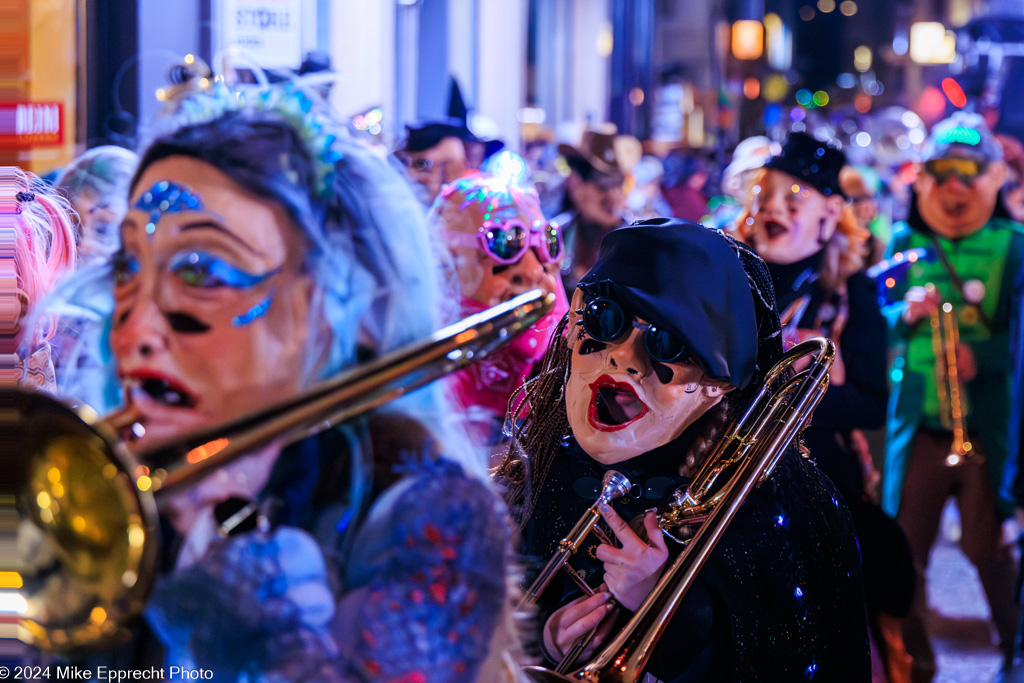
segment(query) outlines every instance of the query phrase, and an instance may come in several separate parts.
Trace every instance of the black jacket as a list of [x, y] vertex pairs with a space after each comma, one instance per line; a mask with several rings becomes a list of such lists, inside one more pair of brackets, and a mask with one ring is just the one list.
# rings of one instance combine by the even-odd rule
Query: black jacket
[[[793, 450], [782, 458], [771, 477], [751, 494], [720, 541], [656, 647], [647, 671], [663, 681], [789, 681], [804, 680], [865, 681], [871, 679], [866, 617], [857, 544], [849, 512], [831, 483], [806, 459]], [[537, 498], [533, 512], [523, 529], [524, 550], [536, 573], [551, 556], [561, 538], [597, 498], [597, 484], [607, 468], [626, 473], [643, 495], [614, 503], [616, 509], [626, 520], [650, 507], [665, 505], [673, 489], [686, 481], [676, 476], [679, 453], [660, 449], [608, 468], [593, 460], [570, 438], [565, 442]], [[538, 604], [537, 633], [554, 610], [582, 594], [562, 573]], [[601, 583], [601, 563], [590, 556], [595, 542], [577, 554], [572, 566], [584, 569], [592, 586]], [[681, 552], [670, 540], [670, 553]]]

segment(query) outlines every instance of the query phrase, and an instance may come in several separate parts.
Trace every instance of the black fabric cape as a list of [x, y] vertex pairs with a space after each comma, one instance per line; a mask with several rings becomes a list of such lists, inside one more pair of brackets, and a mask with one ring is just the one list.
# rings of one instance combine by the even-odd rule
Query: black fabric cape
[[[697, 681], [870, 681], [870, 666], [866, 613], [857, 543], [849, 512], [833, 484], [809, 461], [793, 449], [784, 456], [769, 479], [752, 493], [716, 548], [655, 649], [648, 671], [662, 681], [677, 683]], [[523, 531], [523, 548], [533, 577], [552, 555], [559, 541], [597, 497], [592, 480], [599, 480], [606, 468], [623, 472], [649, 494], [616, 502], [615, 508], [626, 520], [650, 507], [665, 505], [673, 487], [663, 490], [666, 478], [685, 483], [677, 474], [680, 450], [645, 454], [608, 468], [590, 459], [570, 437], [565, 441], [538, 496], [536, 506]], [[542, 598], [534, 621], [537, 635], [552, 612], [582, 594], [563, 573]], [[601, 563], [591, 556], [595, 542], [578, 553], [572, 565], [587, 572], [589, 584], [596, 586], [601, 583]], [[670, 542], [672, 554], [681, 550]]]

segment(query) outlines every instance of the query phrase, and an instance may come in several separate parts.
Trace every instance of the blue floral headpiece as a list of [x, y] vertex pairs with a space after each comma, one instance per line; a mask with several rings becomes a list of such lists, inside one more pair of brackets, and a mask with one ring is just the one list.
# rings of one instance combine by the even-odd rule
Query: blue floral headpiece
[[180, 125], [197, 124], [214, 120], [228, 113], [247, 109], [277, 114], [297, 132], [313, 161], [316, 178], [316, 195], [322, 199], [332, 197], [336, 163], [343, 158], [335, 131], [341, 128], [329, 116], [324, 105], [313, 96], [290, 83], [253, 90], [234, 90], [218, 79], [202, 92], [194, 93], [181, 101], [174, 120]]

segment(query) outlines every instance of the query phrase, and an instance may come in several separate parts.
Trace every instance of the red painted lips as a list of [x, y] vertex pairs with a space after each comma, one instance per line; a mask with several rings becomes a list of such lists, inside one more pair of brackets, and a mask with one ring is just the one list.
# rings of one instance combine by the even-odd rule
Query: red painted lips
[[645, 415], [650, 410], [638, 396], [634, 388], [630, 383], [617, 381], [607, 375], [603, 375], [590, 385], [592, 397], [588, 412], [588, 420], [592, 427], [599, 431], [612, 432], [621, 430]]

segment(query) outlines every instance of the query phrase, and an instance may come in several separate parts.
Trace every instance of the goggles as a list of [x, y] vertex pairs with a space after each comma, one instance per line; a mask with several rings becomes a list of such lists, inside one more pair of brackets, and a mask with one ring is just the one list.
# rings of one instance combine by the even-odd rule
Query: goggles
[[672, 333], [655, 325], [636, 322], [616, 300], [607, 297], [599, 296], [588, 301], [583, 308], [582, 317], [583, 328], [590, 337], [599, 342], [611, 342], [621, 338], [635, 328], [644, 330], [643, 337], [645, 350], [652, 359], [664, 363], [678, 362], [687, 358], [687, 349], [682, 340]]
[[475, 236], [452, 231], [447, 232], [447, 238], [450, 244], [467, 247], [475, 246], [501, 265], [510, 265], [516, 263], [523, 258], [529, 248], [535, 248], [539, 259], [547, 264], [560, 262], [564, 249], [562, 233], [551, 223], [530, 228], [521, 220], [516, 219], [499, 223], [489, 221], [484, 223]]
[[977, 177], [985, 172], [988, 162], [961, 158], [942, 158], [925, 162], [924, 167], [926, 171], [935, 178], [939, 185], [944, 184], [950, 177], [955, 177], [963, 184], [970, 185]]

